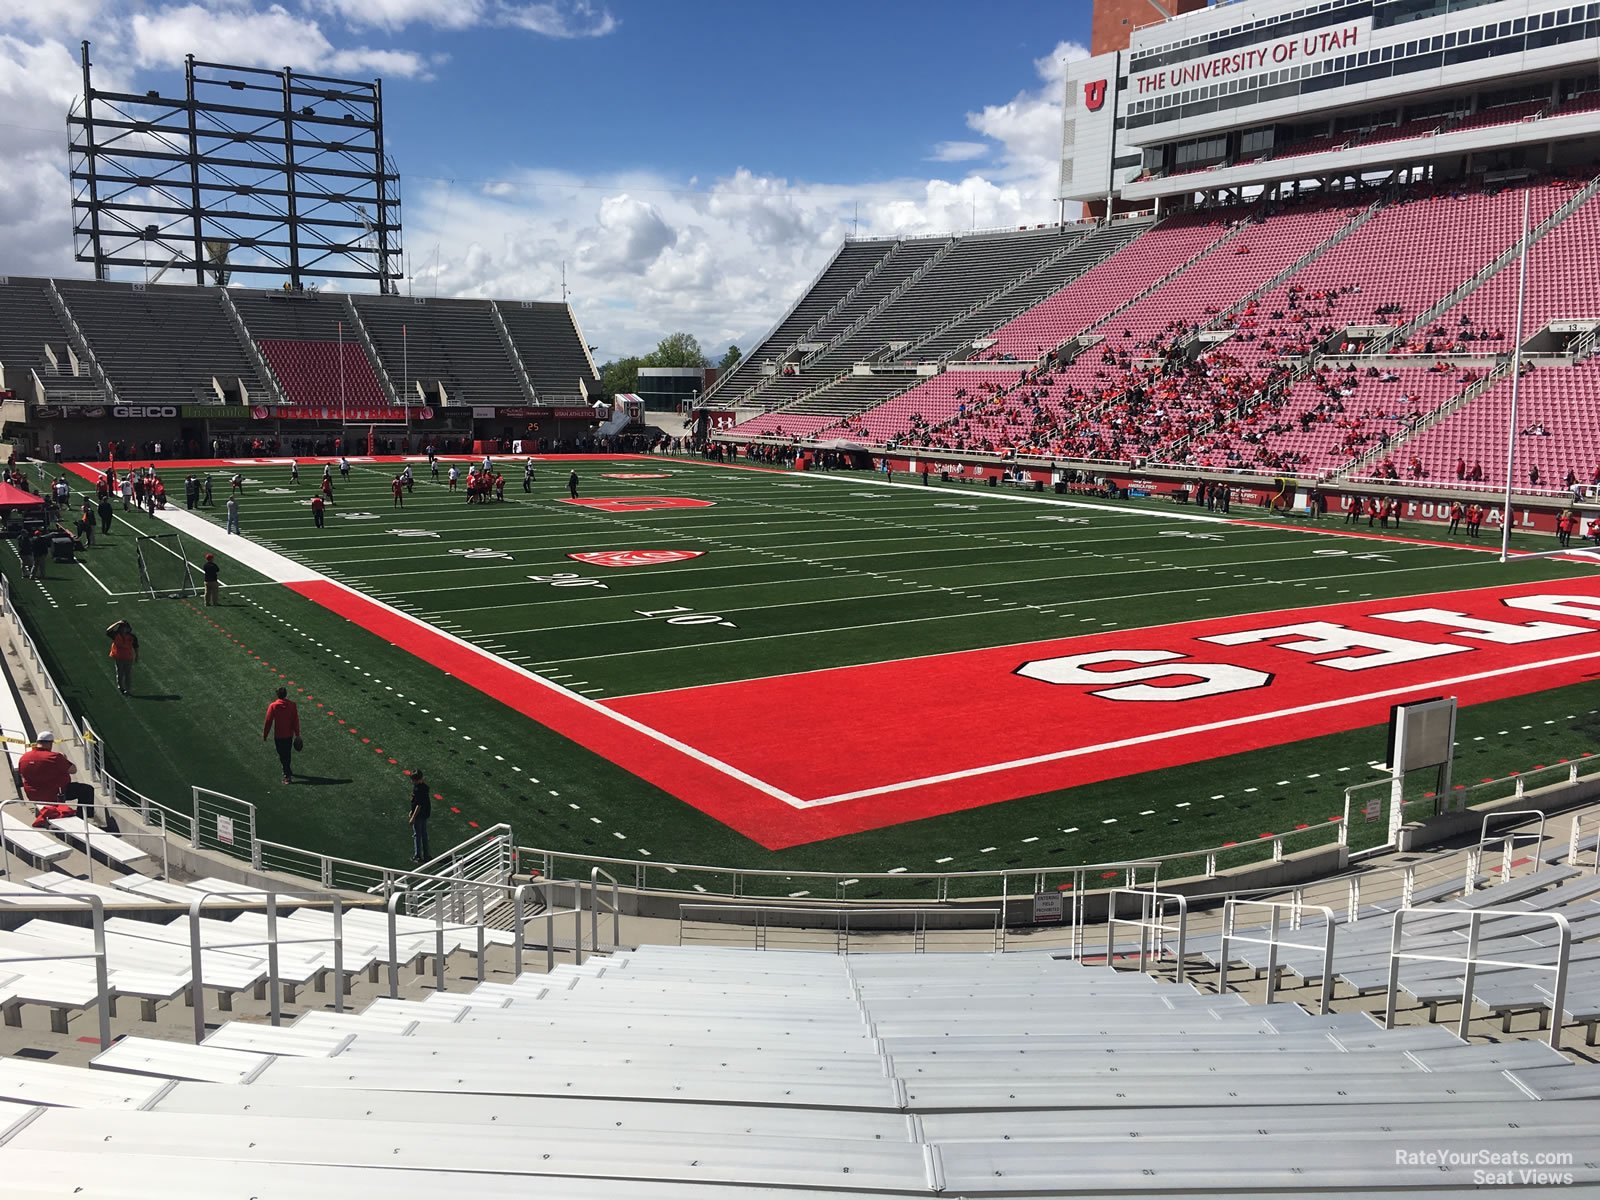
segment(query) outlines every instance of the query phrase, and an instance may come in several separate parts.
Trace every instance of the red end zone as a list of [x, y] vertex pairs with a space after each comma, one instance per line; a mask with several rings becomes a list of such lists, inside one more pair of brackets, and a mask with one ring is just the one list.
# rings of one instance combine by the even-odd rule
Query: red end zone
[[[1444, 692], [1476, 704], [1600, 677], [1600, 581], [1582, 579], [1251, 615], [697, 688], [614, 701], [607, 705], [794, 795], [805, 807], [772, 814], [757, 839], [776, 848], [1381, 723], [1395, 702]], [[690, 800], [720, 818], [712, 803]]]
[[1475, 704], [1600, 678], [1600, 578], [1549, 582], [1240, 616], [666, 692], [601, 703], [585, 699], [337, 583], [317, 582], [286, 585], [604, 757], [772, 850], [989, 804], [1381, 723], [1394, 702], [1444, 693]]

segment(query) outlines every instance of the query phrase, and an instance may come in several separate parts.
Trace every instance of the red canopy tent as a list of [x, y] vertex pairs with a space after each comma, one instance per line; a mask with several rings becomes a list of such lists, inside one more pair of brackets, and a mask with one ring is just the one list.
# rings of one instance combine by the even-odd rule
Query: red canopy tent
[[7, 483], [0, 483], [0, 515], [14, 509], [25, 512], [32, 508], [42, 508], [45, 500], [41, 495], [27, 491]]

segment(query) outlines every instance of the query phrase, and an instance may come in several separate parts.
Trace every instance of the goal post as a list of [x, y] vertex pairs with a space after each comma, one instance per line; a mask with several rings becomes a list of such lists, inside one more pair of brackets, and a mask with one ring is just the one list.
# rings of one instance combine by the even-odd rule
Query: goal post
[[185, 598], [199, 593], [181, 532], [173, 531], [153, 534], [139, 534], [135, 546], [140, 583], [151, 598]]

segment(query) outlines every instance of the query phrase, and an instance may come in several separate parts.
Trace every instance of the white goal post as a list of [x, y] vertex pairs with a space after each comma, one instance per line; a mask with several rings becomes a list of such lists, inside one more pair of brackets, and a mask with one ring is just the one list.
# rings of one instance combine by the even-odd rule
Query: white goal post
[[135, 546], [140, 581], [150, 598], [183, 598], [199, 594], [181, 533], [173, 531], [153, 534], [139, 534]]

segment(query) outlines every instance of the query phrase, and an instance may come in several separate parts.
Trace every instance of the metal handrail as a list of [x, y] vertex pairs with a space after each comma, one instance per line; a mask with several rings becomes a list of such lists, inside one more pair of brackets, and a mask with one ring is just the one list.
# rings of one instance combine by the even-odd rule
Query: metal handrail
[[[1322, 949], [1323, 967], [1321, 982], [1320, 1013], [1330, 1012], [1333, 988], [1333, 959], [1336, 928], [1331, 907], [1318, 905], [1290, 905], [1272, 902], [1234, 899], [1225, 903], [1223, 929], [1219, 951], [1218, 967], [1219, 975], [1218, 994], [1230, 992], [1231, 961], [1228, 949], [1231, 943], [1240, 941], [1266, 945], [1268, 949], [1265, 1003], [1272, 1003], [1276, 992], [1278, 971], [1278, 950], [1282, 948], [1312, 950]], [[1324, 934], [1322, 946], [1284, 941], [1281, 936], [1283, 912], [1293, 909], [1291, 928], [1298, 928], [1300, 913], [1307, 909], [1322, 912], [1324, 920]], [[1266, 938], [1237, 933], [1234, 926], [1237, 908], [1243, 905], [1268, 909], [1272, 915]]]
[[37, 905], [17, 901], [15, 897], [8, 899], [8, 909], [17, 913], [59, 908], [47, 900], [74, 900], [90, 904], [93, 935], [93, 950], [85, 952], [71, 952], [31, 955], [0, 955], [0, 964], [11, 962], [40, 962], [93, 959], [95, 964], [99, 1042], [102, 1049], [109, 1049], [112, 1044], [110, 1022], [113, 995], [109, 980], [103, 903], [100, 897], [92, 894], [53, 892], [41, 895], [41, 903]]
[[[1156, 958], [1160, 959], [1164, 948], [1163, 936], [1170, 932], [1176, 932], [1176, 982], [1183, 983], [1185, 978], [1188, 902], [1184, 895], [1130, 888], [1114, 889], [1108, 897], [1105, 966], [1115, 971], [1115, 931], [1119, 924], [1136, 926], [1140, 931], [1139, 972], [1146, 973], [1153, 940]], [[1133, 896], [1140, 900], [1140, 915], [1136, 919], [1117, 916], [1118, 901], [1121, 896]], [[1170, 925], [1161, 918], [1169, 903], [1177, 907], [1176, 925]]]
[[[1559, 1050], [1572, 939], [1571, 925], [1563, 914], [1522, 909], [1430, 909], [1402, 910], [1394, 914], [1390, 948], [1384, 1028], [1393, 1029], [1395, 1022], [1401, 960], [1461, 964], [1465, 966], [1458, 1035], [1464, 1041], [1468, 1038], [1477, 969], [1479, 965], [1553, 972], [1556, 977], [1550, 1004], [1550, 1047]], [[1484, 917], [1512, 917], [1524, 919], [1548, 919], [1555, 923], [1559, 936], [1555, 963], [1548, 964], [1479, 958], [1481, 924]], [[1420, 914], [1424, 916], [1468, 916], [1468, 942], [1465, 956], [1406, 951], [1401, 948], [1406, 918]]]
[[[1537, 830], [1532, 833], [1514, 829], [1500, 836], [1502, 851], [1501, 882], [1511, 879], [1514, 867], [1514, 847], [1518, 838], [1532, 838], [1538, 844], [1543, 844], [1546, 816], [1542, 810], [1503, 810], [1498, 812], [1484, 814], [1480, 826], [1480, 836], [1476, 846], [1468, 855], [1468, 894], [1475, 890], [1476, 877], [1481, 871], [1484, 850], [1490, 845], [1489, 825], [1508, 817], [1538, 817]], [[1519, 797], [1521, 780], [1519, 775]]]
[[[281, 889], [265, 890], [267, 937], [238, 942], [202, 944], [200, 923], [203, 907], [217, 899], [256, 899], [263, 895], [263, 889], [250, 889], [234, 892], [218, 892], [197, 896], [189, 905], [189, 918], [194, 1042], [199, 1045], [206, 1035], [203, 984], [203, 950], [232, 950], [267, 946], [269, 1007], [270, 1023], [275, 1027], [281, 1025], [281, 981], [279, 977], [279, 947], [283, 945], [332, 943], [334, 956], [333, 966], [335, 1011], [342, 1012], [344, 994], [342, 900], [337, 892], [292, 891]], [[334, 924], [333, 937], [311, 936], [281, 940], [277, 934], [278, 896], [331, 900]]]

